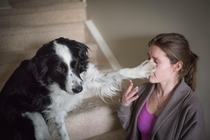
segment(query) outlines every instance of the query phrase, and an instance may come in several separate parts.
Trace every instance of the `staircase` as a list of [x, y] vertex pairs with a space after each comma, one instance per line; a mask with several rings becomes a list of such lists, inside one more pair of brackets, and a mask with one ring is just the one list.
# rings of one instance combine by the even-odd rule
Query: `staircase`
[[[111, 67], [90, 33], [85, 24], [86, 18], [86, 3], [76, 0], [9, 0], [12, 9], [8, 9], [0, 10], [0, 75], [1, 79], [0, 84], [0, 91], [4, 84], [9, 77], [18, 66], [22, 60], [32, 58], [35, 54], [38, 48], [39, 48], [45, 43], [59, 37], [65, 37], [82, 42], [90, 48], [89, 56], [91, 62], [95, 64], [101, 71], [106, 71], [111, 70]], [[92, 96], [90, 90], [85, 96], [82, 105], [75, 110], [69, 113], [66, 119], [67, 130], [68, 130], [71, 140], [120, 140], [124, 138], [125, 133], [121, 126], [116, 114], [116, 110], [118, 105], [118, 97], [107, 103], [103, 102], [100, 98]]]

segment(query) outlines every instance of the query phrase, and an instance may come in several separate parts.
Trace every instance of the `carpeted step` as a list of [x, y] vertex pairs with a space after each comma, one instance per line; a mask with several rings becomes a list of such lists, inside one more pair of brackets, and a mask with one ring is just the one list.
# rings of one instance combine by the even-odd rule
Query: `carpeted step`
[[100, 98], [96, 97], [92, 97], [92, 98], [85, 99], [80, 107], [76, 110], [70, 113], [69, 114], [66, 120], [67, 129], [71, 139], [76, 140], [82, 140], [94, 137], [94, 136], [101, 135], [108, 132], [121, 128], [120, 122], [116, 114], [116, 110], [118, 105], [118, 102], [116, 102], [117, 99], [114, 101], [107, 103], [103, 102]]
[[6, 9], [0, 10], [0, 27], [16, 27], [35, 26], [53, 24], [68, 23], [85, 21], [86, 19], [86, 3], [82, 2], [70, 2], [68, 3], [59, 3], [54, 5], [42, 7], [33, 8], [15, 9]]
[[[19, 63], [24, 60], [27, 59], [29, 59], [33, 57], [36, 53], [39, 47], [40, 49], [41, 45], [36, 49], [24, 50], [12, 51], [0, 52], [0, 65], [8, 64], [13, 63]], [[97, 57], [97, 51], [98, 47], [97, 44], [93, 44], [85, 43], [89, 48], [88, 55], [90, 59], [93, 63], [97, 65], [96, 61]]]
[[45, 1], [41, 0], [8, 0], [8, 2], [11, 6], [13, 8], [27, 8], [40, 7], [52, 5], [59, 3], [75, 2], [78, 2], [82, 0], [43, 0]]
[[2, 28], [0, 28], [0, 43], [1, 41], [0, 48], [0, 52], [8, 51], [27, 50], [36, 48], [49, 41], [59, 37], [64, 37], [81, 42], [85, 42], [85, 26], [84, 22], [78, 22], [78, 23], [49, 25], [44, 26], [22, 27]]
[[114, 130], [110, 132], [100, 135], [87, 139], [85, 140], [124, 140], [126, 135], [126, 133], [124, 129], [120, 128], [121, 129]]

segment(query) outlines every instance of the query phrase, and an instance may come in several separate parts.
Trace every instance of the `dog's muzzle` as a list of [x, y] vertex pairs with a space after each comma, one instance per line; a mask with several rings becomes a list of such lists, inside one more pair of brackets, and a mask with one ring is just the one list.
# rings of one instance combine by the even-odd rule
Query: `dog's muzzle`
[[73, 93], [80, 93], [83, 89], [83, 87], [81, 86], [77, 86], [72, 89]]

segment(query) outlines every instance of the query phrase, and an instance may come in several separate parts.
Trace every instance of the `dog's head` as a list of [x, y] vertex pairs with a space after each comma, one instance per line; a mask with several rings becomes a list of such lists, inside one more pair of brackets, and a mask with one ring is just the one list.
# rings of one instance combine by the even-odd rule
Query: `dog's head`
[[37, 52], [35, 56], [31, 59], [30, 64], [30, 69], [32, 70], [35, 77], [40, 83], [50, 89], [57, 88], [59, 88], [65, 91], [70, 94], [75, 94], [81, 92], [83, 89], [83, 82], [80, 76], [81, 73], [86, 71], [89, 60], [88, 55], [87, 57], [88, 48], [87, 46], [83, 44], [73, 40], [71, 40], [64, 38], [58, 38], [48, 43], [43, 45]]

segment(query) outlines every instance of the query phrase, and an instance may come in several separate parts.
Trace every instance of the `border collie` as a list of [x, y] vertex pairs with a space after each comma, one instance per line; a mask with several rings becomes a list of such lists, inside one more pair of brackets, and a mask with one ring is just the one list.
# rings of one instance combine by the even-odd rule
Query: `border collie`
[[32, 59], [22, 61], [19, 67], [14, 72], [4, 86], [0, 94], [0, 140], [68, 140], [70, 139], [65, 126], [65, 118], [68, 112], [73, 110], [76, 106], [82, 102], [83, 96], [87, 89], [92, 89], [95, 95], [99, 96], [103, 99], [106, 97], [111, 97], [117, 94], [121, 87], [121, 83], [124, 79], [147, 78], [155, 71], [154, 68], [155, 64], [147, 60], [140, 65], [134, 68], [127, 68], [116, 71], [108, 72], [100, 72], [94, 65], [89, 62], [88, 53], [89, 48], [85, 45], [79, 42], [65, 38], [59, 38], [45, 44], [40, 48]]

